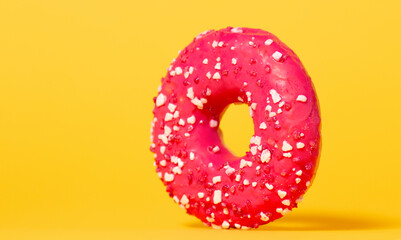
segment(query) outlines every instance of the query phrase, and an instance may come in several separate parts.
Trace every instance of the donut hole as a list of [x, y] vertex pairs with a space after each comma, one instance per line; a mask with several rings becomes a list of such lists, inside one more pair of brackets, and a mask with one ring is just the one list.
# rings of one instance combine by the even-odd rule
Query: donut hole
[[249, 149], [250, 140], [254, 133], [254, 128], [252, 119], [249, 114], [249, 108], [247, 104], [236, 104], [238, 103], [228, 105], [224, 112], [220, 122], [220, 128], [222, 132], [222, 141], [225, 145], [232, 153], [238, 157], [244, 156]]

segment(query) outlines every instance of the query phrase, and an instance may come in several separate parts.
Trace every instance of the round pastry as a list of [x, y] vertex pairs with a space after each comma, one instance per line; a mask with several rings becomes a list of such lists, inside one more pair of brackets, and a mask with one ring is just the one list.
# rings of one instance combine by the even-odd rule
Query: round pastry
[[[279, 218], [297, 206], [314, 177], [318, 161], [320, 141], [320, 119], [317, 98], [310, 78], [295, 53], [271, 33], [257, 29], [229, 27], [218, 31], [208, 31], [200, 34], [172, 62], [155, 99], [154, 118], [152, 122], [151, 149], [154, 154], [157, 173], [165, 185], [170, 196], [190, 213], [208, 225], [217, 228], [255, 228]], [[219, 133], [219, 122], [226, 108], [233, 103], [243, 103], [248, 105], [254, 125], [254, 134], [250, 141], [249, 151], [243, 156], [237, 157], [226, 148]]]

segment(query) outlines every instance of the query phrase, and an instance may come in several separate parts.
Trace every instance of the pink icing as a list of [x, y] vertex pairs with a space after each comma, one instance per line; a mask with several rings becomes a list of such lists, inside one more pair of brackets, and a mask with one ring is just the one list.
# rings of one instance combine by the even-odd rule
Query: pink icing
[[[197, 36], [192, 43], [187, 46], [172, 63], [155, 99], [154, 118], [152, 125], [152, 142], [151, 149], [155, 154], [156, 171], [167, 188], [167, 192], [191, 214], [196, 216], [209, 226], [219, 227], [254, 228], [279, 218], [297, 205], [313, 179], [318, 161], [320, 138], [320, 119], [317, 99], [310, 78], [295, 53], [271, 33], [261, 30], [245, 28], [229, 28], [216, 31], [208, 31]], [[228, 104], [242, 102], [249, 105], [254, 125], [254, 136], [251, 140], [250, 149], [243, 157], [236, 157], [222, 144], [218, 129], [218, 124]]]

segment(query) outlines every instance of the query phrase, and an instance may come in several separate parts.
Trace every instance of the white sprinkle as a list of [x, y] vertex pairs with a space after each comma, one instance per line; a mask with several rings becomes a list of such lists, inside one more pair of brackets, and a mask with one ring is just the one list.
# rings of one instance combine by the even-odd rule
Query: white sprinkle
[[296, 145], [297, 148], [300, 149], [304, 148], [305, 144], [301, 142], [297, 142]]
[[211, 73], [209, 72], [208, 71], [206, 75], [209, 80], [211, 77]]
[[283, 156], [287, 158], [291, 158], [292, 154], [288, 152], [284, 153], [283, 152]]
[[286, 152], [289, 151], [291, 151], [293, 148], [288, 142], [284, 140], [283, 143], [282, 150]]
[[310, 184], [310, 181], [307, 181], [306, 184], [307, 188]]
[[214, 72], [213, 79], [217, 80], [221, 79], [221, 77], [219, 73], [220, 72], [216, 72], [215, 74]]
[[167, 99], [167, 98], [164, 94], [160, 93], [157, 98], [156, 101], [156, 106], [159, 107], [165, 104], [165, 103]]
[[216, 204], [220, 203], [222, 200], [222, 194], [221, 190], [215, 190], [214, 193], [213, 199], [213, 203]]
[[173, 113], [175, 111], [176, 107], [176, 105], [171, 103], [169, 103], [168, 106], [169, 111]]
[[229, 166], [224, 167], [226, 168], [226, 169], [225, 173], [229, 176], [235, 172], [235, 169]]
[[192, 66], [188, 68], [190, 69], [188, 70], [190, 75], [191, 74], [192, 74], [194, 70], [194, 68]]
[[237, 64], [237, 59], [236, 58], [232, 58], [232, 64], [235, 65]]
[[160, 149], [160, 153], [163, 154], [165, 153], [166, 147], [165, 146], [161, 146]]
[[250, 150], [252, 154], [252, 155], [256, 155], [257, 153], [257, 146], [254, 146], [250, 148]]
[[176, 74], [179, 75], [183, 73], [182, 68], [180, 67], [176, 67], [175, 70]]
[[170, 71], [170, 76], [175, 76], [176, 74], [177, 73], [173, 70], [174, 71]]
[[268, 39], [265, 41], [265, 45], [270, 45], [274, 42], [273, 41], [272, 39]]
[[218, 44], [219, 47], [223, 47], [224, 43], [225, 42], [220, 41]]
[[277, 115], [276, 114], [275, 112], [270, 112], [269, 115], [269, 117], [273, 117]]
[[175, 175], [176, 174], [180, 175], [182, 172], [180, 167], [177, 166], [173, 168], [172, 171]]
[[283, 112], [281, 108], [277, 110], [277, 113], [280, 114]]
[[273, 189], [273, 185], [266, 183], [265, 185], [268, 190], [272, 190]]
[[240, 182], [241, 178], [241, 175], [238, 174], [238, 176], [237, 174], [235, 180], [238, 182]]
[[272, 106], [271, 105], [267, 105], [265, 109], [266, 111], [271, 112], [272, 110]]
[[173, 114], [169, 113], [166, 113], [164, 120], [167, 121], [169, 121], [173, 119]]
[[249, 40], [249, 45], [252, 46], [254, 45], [254, 42], [250, 41]]
[[266, 222], [269, 221], [269, 217], [265, 214], [262, 212], [260, 213], [261, 217], [260, 220], [261, 218], [261, 220]]
[[236, 28], [232, 28], [231, 31], [231, 32], [236, 33], [241, 33], [244, 31], [239, 27], [234, 27]]
[[240, 229], [241, 227], [241, 225], [237, 223], [234, 224], [235, 228]]
[[301, 176], [302, 174], [302, 170], [298, 170], [295, 174], [298, 176]]
[[279, 106], [280, 108], [284, 106], [285, 104], [284, 100], [283, 102], [282, 100], [279, 104]]
[[255, 187], [257, 186], [257, 182], [252, 182], [252, 186]]
[[171, 162], [176, 163], [174, 164], [178, 164], [178, 163], [180, 159], [176, 156], [172, 156], [171, 158]]
[[176, 196], [173, 197], [173, 198], [176, 203], [179, 203], [179, 198]]
[[252, 103], [251, 106], [252, 109], [255, 110], [256, 110], [257, 103]]
[[213, 224], [211, 224], [212, 228], [215, 229], [221, 229], [221, 226]]
[[181, 199], [180, 201], [182, 205], [183, 203], [184, 205], [189, 203], [189, 200], [185, 194], [184, 194]]
[[202, 198], [206, 195], [202, 192], [199, 192], [198, 195], [199, 198]]
[[179, 125], [184, 126], [185, 126], [185, 121], [182, 119], [180, 119], [178, 123]]
[[166, 172], [164, 176], [164, 180], [167, 182], [172, 182], [174, 179], [174, 174], [170, 174]]
[[243, 168], [247, 166], [250, 167], [252, 166], [252, 162], [251, 161], [247, 161], [243, 159], [241, 159], [240, 166], [240, 168]]
[[189, 157], [190, 160], [194, 160], [195, 158], [195, 154], [192, 152], [190, 152]]
[[184, 166], [184, 162], [179, 158], [178, 159], [178, 167], [182, 168]]
[[303, 196], [300, 196], [296, 201], [296, 203], [301, 203], [303, 199]]
[[217, 57], [216, 60], [218, 62], [222, 59], [219, 57]]
[[221, 182], [221, 176], [216, 176], [212, 178], [212, 182], [215, 184]]
[[206, 217], [207, 221], [210, 222], [214, 222], [215, 220], [215, 219], [210, 217]]
[[209, 96], [211, 95], [211, 91], [208, 87], [206, 90], [206, 95]]
[[220, 151], [220, 150], [219, 146], [215, 146], [212, 150], [215, 154], [216, 153]]
[[227, 208], [224, 208], [223, 211], [224, 214], [227, 215], [229, 214], [229, 212]]
[[165, 127], [164, 125], [164, 134], [167, 138], [172, 132], [171, 128], [166, 125]]
[[[247, 90], [246, 94], [248, 101], [251, 101], [251, 97], [252, 93], [248, 91]], [[244, 83], [245, 85], [245, 82]]]
[[261, 137], [259, 136], [253, 136], [252, 138], [251, 136], [250, 143], [251, 144], [260, 145], [261, 143]]
[[186, 95], [189, 99], [193, 99], [194, 97], [193, 87], [191, 87], [187, 89], [187, 94]]
[[217, 41], [213, 41], [212, 46], [214, 48], [218, 46], [218, 42]]
[[249, 181], [250, 180], [245, 179], [243, 182], [244, 185], [246, 186], [250, 184]]
[[190, 134], [188, 133], [184, 133], [185, 138], [186, 137], [190, 137]]
[[219, 62], [217, 63], [216, 64], [214, 68], [217, 70], [220, 70], [221, 68], [221, 63]]
[[281, 97], [277, 92], [275, 89], [271, 89], [269, 93], [270, 93], [272, 97], [273, 103], [277, 103], [280, 102], [281, 98]]
[[196, 121], [196, 119], [194, 115], [190, 116], [192, 117], [187, 118], [187, 122], [190, 124], [194, 124]]
[[298, 95], [297, 99], [295, 100], [301, 102], [306, 102], [307, 101], [307, 97], [303, 95]]
[[281, 214], [284, 215], [288, 214], [288, 213], [292, 211], [287, 208], [283, 209], [285, 210], [282, 210]]
[[269, 162], [271, 158], [271, 154], [269, 150], [267, 149], [266, 149], [262, 151], [261, 156], [261, 162], [263, 163], [267, 163]]
[[218, 126], [218, 121], [211, 119], [213, 120], [210, 120], [209, 124], [211, 128], [214, 128]]
[[208, 166], [210, 168], [214, 167], [213, 166], [213, 163], [209, 163]]
[[265, 122], [262, 122], [259, 127], [261, 129], [267, 129], [267, 126]]
[[274, 60], [279, 61], [280, 61], [283, 55], [283, 54], [277, 51], [275, 52], [274, 52], [272, 56]]
[[204, 64], [208, 64], [208, 60], [209, 59], [205, 58], [202, 63]]
[[236, 48], [233, 46], [229, 49], [234, 50]]
[[164, 144], [168, 144], [168, 140], [166, 136], [164, 134], [160, 134], [159, 136], [158, 134], [158, 138], [163, 141]]
[[168, 140], [166, 135], [162, 134], [160, 134], [157, 136], [160, 140], [163, 140], [161, 141], [165, 144], [168, 144]]
[[167, 163], [166, 160], [161, 160], [160, 163], [161, 166], [166, 166]]
[[282, 203], [283, 205], [288, 206], [290, 205], [290, 200], [286, 199], [287, 200], [283, 200]]
[[287, 192], [286, 191], [278, 190], [277, 192], [280, 198], [283, 199], [287, 194]]
[[301, 181], [301, 178], [296, 178], [295, 181], [297, 184]]
[[[210, 32], [210, 30], [206, 30], [208, 31], [205, 31], [197, 35], [196, 39], [198, 39], [202, 37], [208, 33]], [[198, 51], [198, 48], [197, 49]]]
[[227, 221], [223, 221], [222, 226], [222, 228], [227, 229], [231, 226], [230, 225]]
[[174, 118], [175, 119], [179, 117], [179, 111], [175, 111], [173, 116]]
[[191, 104], [192, 102], [196, 107], [197, 105], [198, 109], [203, 109], [203, 102], [206, 100], [207, 103], [207, 100], [203, 98], [202, 99], [198, 99], [196, 96], [195, 98], [191, 100]]

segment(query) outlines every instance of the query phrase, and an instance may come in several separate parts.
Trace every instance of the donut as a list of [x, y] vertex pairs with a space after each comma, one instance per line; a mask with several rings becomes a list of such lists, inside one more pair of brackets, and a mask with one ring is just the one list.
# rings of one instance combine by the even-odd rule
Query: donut
[[[153, 120], [151, 130], [151, 150], [154, 154], [156, 171], [170, 197], [190, 214], [195, 216], [208, 226], [226, 229], [231, 228], [250, 229], [274, 221], [289, 212], [298, 205], [315, 176], [320, 150], [320, 117], [317, 97], [311, 79], [299, 59], [292, 50], [271, 33], [258, 29], [229, 27], [224, 29], [207, 31], [198, 35], [171, 63], [154, 100]], [[219, 128], [220, 120], [228, 106], [233, 103], [248, 104], [254, 127], [254, 134], [250, 140], [249, 151], [243, 156], [237, 157], [224, 145]]]

